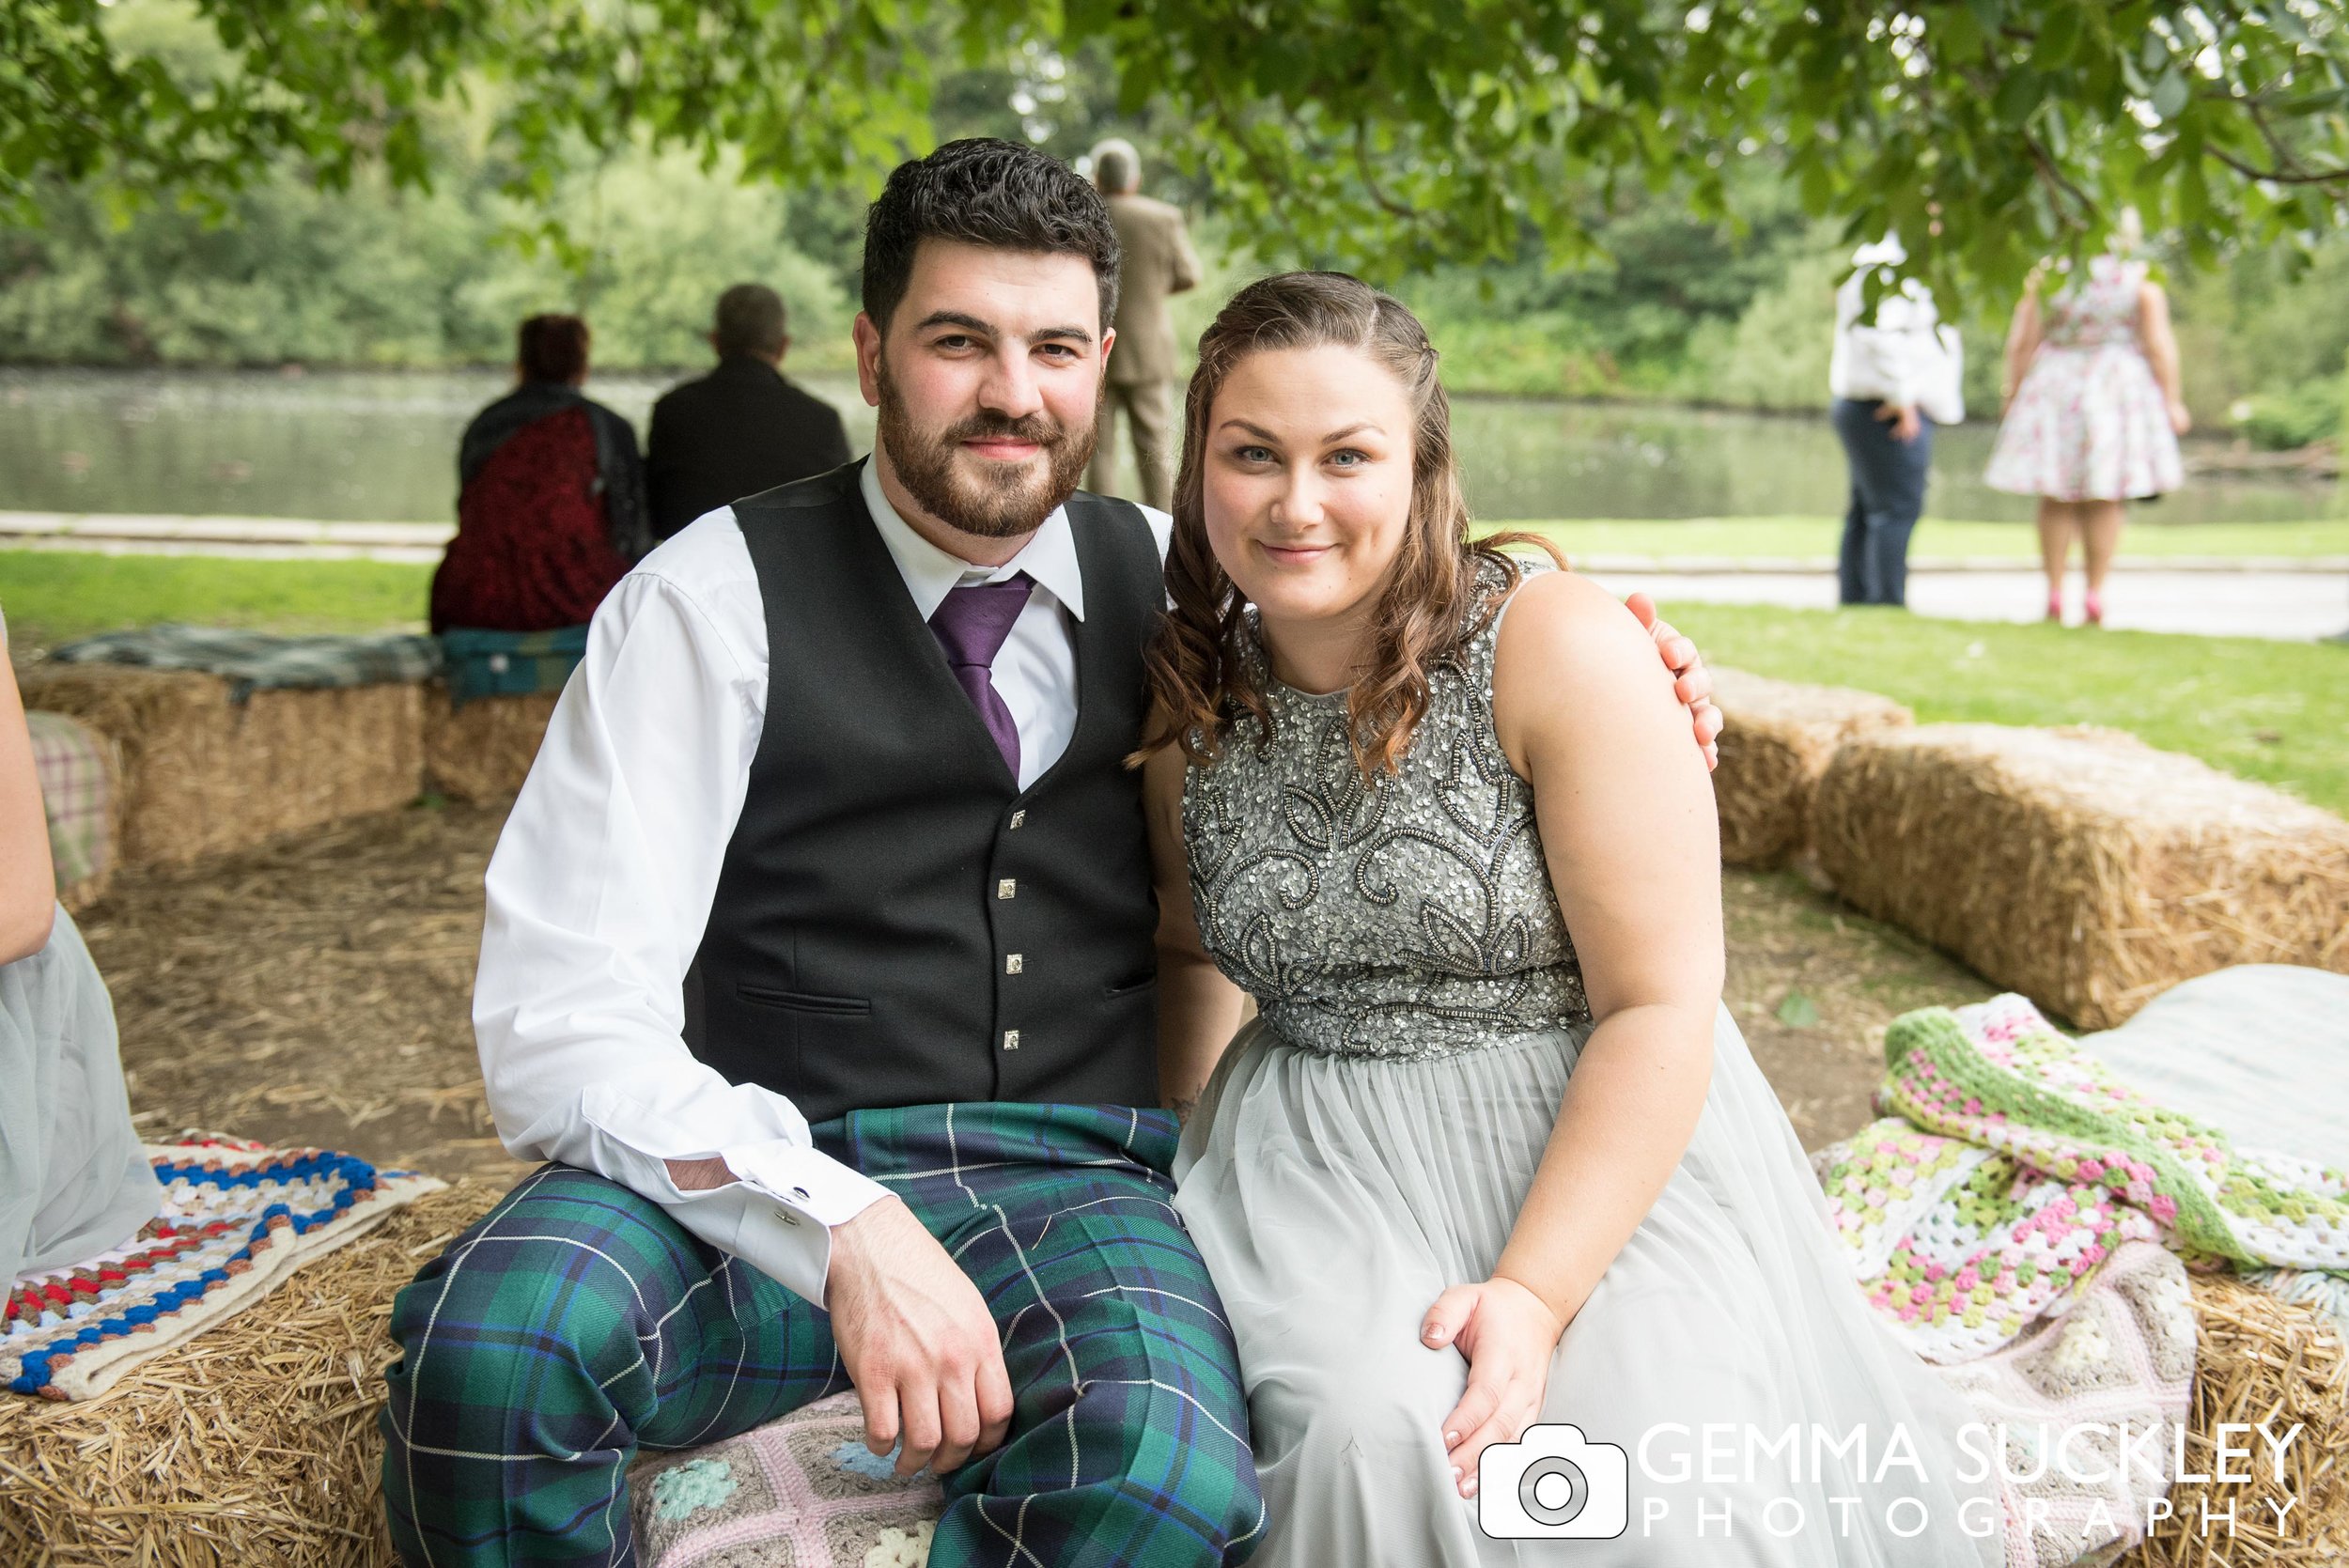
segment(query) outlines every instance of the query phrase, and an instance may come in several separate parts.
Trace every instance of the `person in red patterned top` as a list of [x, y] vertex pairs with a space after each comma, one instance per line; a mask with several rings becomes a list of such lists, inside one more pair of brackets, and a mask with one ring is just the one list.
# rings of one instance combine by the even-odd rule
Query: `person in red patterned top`
[[608, 591], [652, 545], [643, 466], [634, 431], [626, 419], [580, 393], [588, 372], [589, 328], [577, 317], [543, 314], [525, 320], [519, 331], [518, 389], [482, 411], [466, 429], [459, 449], [459, 530], [432, 581], [429, 621], [435, 634], [455, 628], [527, 633], [584, 625]]

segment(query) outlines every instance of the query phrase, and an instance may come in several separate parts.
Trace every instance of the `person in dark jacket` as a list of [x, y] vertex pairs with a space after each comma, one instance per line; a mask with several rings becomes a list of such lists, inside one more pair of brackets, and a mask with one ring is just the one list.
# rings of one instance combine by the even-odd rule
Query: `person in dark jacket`
[[528, 632], [584, 625], [606, 593], [652, 545], [642, 465], [633, 428], [623, 416], [585, 397], [580, 390], [588, 372], [589, 328], [577, 316], [543, 315], [525, 319], [519, 332], [517, 389], [476, 414], [459, 443], [459, 531], [433, 577], [429, 621], [435, 634], [453, 628]]
[[649, 434], [647, 462], [654, 533], [666, 539], [701, 516], [741, 497], [830, 471], [849, 461], [851, 455], [840, 416], [831, 405], [797, 387], [780, 372], [788, 341], [785, 303], [771, 287], [740, 283], [720, 296], [709, 341], [721, 362], [709, 374], [674, 388], [655, 403]]

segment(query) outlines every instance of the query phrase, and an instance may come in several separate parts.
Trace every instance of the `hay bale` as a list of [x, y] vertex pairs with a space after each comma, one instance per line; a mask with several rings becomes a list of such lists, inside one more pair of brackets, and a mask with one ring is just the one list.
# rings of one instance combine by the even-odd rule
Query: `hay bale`
[[1888, 698], [1849, 688], [1788, 683], [1729, 668], [1715, 671], [1716, 700], [1724, 717], [1714, 784], [1719, 819], [1722, 859], [1726, 864], [1765, 867], [1781, 863], [1807, 848], [1812, 794], [1834, 750], [1852, 735], [1913, 724], [1911, 711]]
[[113, 738], [122, 756], [121, 864], [183, 862], [356, 815], [397, 808], [415, 799], [422, 776], [422, 690], [408, 682], [346, 688], [256, 691], [241, 706], [230, 703], [230, 681], [209, 674], [101, 664], [43, 664], [21, 673], [26, 705], [71, 715]]
[[427, 787], [466, 801], [484, 802], [509, 799], [518, 792], [533, 762], [560, 693], [555, 691], [481, 697], [453, 710], [444, 683], [433, 682], [424, 690], [424, 769]]
[[381, 1520], [377, 1413], [385, 1397], [381, 1373], [397, 1353], [386, 1333], [393, 1296], [428, 1260], [502, 1195], [484, 1184], [459, 1184], [423, 1198], [369, 1234], [300, 1270], [265, 1300], [132, 1373], [104, 1396], [80, 1403], [53, 1403], [0, 1393], [0, 1561], [50, 1565], [136, 1563], [191, 1567], [387, 1568], [395, 1561]]
[[[2282, 1485], [2278, 1488], [2267, 1449], [2256, 1433], [2249, 1438], [2258, 1457], [2231, 1461], [2238, 1475], [2248, 1468], [2257, 1482], [2177, 1482], [2169, 1492], [2170, 1512], [2142, 1545], [2118, 1560], [2123, 1568], [2295, 1568], [2349, 1560], [2349, 1358], [2330, 1320], [2222, 1274], [2191, 1277], [2198, 1328], [2197, 1366], [2184, 1449], [2188, 1474], [2217, 1476], [2216, 1437], [2219, 1422], [2266, 1423], [2278, 1435], [2301, 1422], [2305, 1428], [2287, 1452]], [[2282, 1533], [2262, 1498], [2279, 1492], [2295, 1500]], [[2201, 1522], [2206, 1509], [2217, 1521], [2205, 1534]], [[2235, 1521], [2231, 1532], [2223, 1521], [2232, 1501]], [[2230, 1445], [2239, 1451], [2246, 1439], [2231, 1435]]]
[[1856, 735], [1836, 751], [1814, 791], [1812, 835], [1822, 867], [1845, 899], [1953, 953], [1996, 985], [2019, 991], [2087, 1030], [2113, 1027], [2174, 983], [2235, 964], [2282, 963], [2349, 971], [2349, 822], [2284, 795], [2111, 732], [1941, 725]]

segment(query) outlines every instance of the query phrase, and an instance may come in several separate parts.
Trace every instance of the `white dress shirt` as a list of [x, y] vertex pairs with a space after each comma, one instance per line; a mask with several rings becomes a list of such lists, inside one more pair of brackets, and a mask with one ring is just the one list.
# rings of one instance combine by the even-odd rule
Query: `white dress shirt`
[[1834, 397], [1921, 408], [1937, 423], [1954, 424], [1963, 418], [1955, 334], [1942, 329], [1931, 290], [1913, 277], [1881, 294], [1874, 319], [1865, 319], [1865, 276], [1879, 267], [1899, 265], [1906, 256], [1896, 240], [1861, 247], [1854, 256], [1855, 272], [1838, 288], [1835, 334], [1829, 369], [1830, 395]]
[[[719, 508], [665, 541], [618, 583], [594, 616], [583, 659], [567, 685], [490, 862], [474, 1018], [490, 1110], [505, 1146], [519, 1158], [557, 1160], [596, 1172], [661, 1203], [689, 1231], [820, 1305], [830, 1260], [831, 1233], [887, 1190], [812, 1147], [805, 1119], [786, 1095], [729, 1080], [693, 1057], [682, 1039], [682, 983], [708, 924], [725, 850], [740, 813], [766, 717], [768, 653], [764, 605], [748, 549], [730, 508]], [[992, 665], [992, 678], [1020, 735], [1020, 787], [1038, 778], [1066, 752], [1078, 716], [1073, 622], [1084, 616], [1084, 590], [1068, 518], [1056, 509], [1011, 563], [973, 567], [925, 540], [889, 505], [869, 460], [861, 478], [863, 499], [913, 603], [926, 620], [955, 586], [1028, 573], [1036, 586]], [[709, 1190], [680, 1191], [664, 1162], [718, 1157], [739, 1179]], [[1172, 520], [1143, 509], [1162, 556]]]

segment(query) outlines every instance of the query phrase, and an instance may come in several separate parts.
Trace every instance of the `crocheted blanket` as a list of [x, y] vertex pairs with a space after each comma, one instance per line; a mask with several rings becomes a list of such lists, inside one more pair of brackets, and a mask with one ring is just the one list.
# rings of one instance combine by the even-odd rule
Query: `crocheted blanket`
[[165, 1192], [162, 1211], [126, 1245], [70, 1267], [24, 1276], [12, 1282], [0, 1315], [0, 1384], [16, 1392], [63, 1401], [94, 1397], [139, 1364], [264, 1297], [301, 1265], [365, 1234], [405, 1204], [445, 1185], [435, 1178], [376, 1169], [356, 1157], [315, 1149], [272, 1149], [256, 1142], [200, 1137], [178, 1143], [147, 1146]]
[[2039, 1319], [2065, 1312], [2108, 1256], [2126, 1240], [2159, 1241], [2197, 1270], [2232, 1266], [2258, 1280], [2273, 1269], [2349, 1280], [2349, 1173], [2288, 1156], [2237, 1149], [2222, 1132], [2129, 1090], [2047, 1022], [2025, 998], [2006, 994], [1976, 1007], [1922, 1010], [1896, 1019], [1886, 1038], [1888, 1074], [1875, 1097], [1882, 1119], [1814, 1157], [1830, 1208], [1869, 1298], [1928, 1361], [1963, 1363], [2004, 1347]]
[[630, 1472], [635, 1543], [643, 1568], [725, 1568], [734, 1564], [789, 1564], [793, 1568], [924, 1568], [944, 1500], [940, 1483], [926, 1470], [904, 1480], [894, 1474], [894, 1455], [876, 1457], [863, 1446], [862, 1405], [851, 1389], [812, 1404], [788, 1416], [728, 1440], [695, 1449], [644, 1455]]

